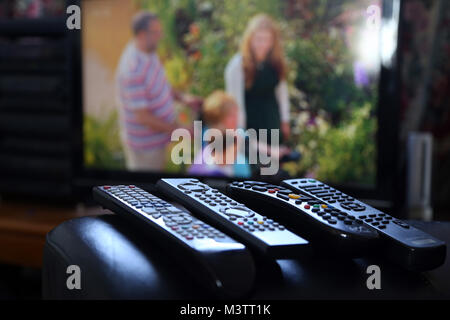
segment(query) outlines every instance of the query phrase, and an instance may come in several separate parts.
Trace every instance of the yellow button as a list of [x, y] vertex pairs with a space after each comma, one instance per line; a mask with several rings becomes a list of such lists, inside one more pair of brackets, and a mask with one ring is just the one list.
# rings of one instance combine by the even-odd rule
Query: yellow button
[[193, 225], [192, 228], [194, 229], [198, 229], [199, 227], [199, 225]]
[[320, 207], [325, 208], [329, 207], [328, 206], [324, 204]]
[[292, 194], [287, 195], [290, 197], [288, 198], [295, 199], [299, 199], [300, 197], [300, 195]]
[[264, 222], [262, 221], [257, 221], [259, 222], [257, 223], [262, 225]]

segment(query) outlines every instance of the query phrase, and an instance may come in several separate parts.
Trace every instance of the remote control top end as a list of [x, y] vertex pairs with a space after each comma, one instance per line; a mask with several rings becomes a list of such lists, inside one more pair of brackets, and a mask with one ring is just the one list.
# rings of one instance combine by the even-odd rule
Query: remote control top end
[[182, 210], [163, 200], [145, 191], [138, 187], [133, 185], [129, 186], [107, 186], [99, 187], [99, 189], [126, 205], [136, 213], [149, 220], [155, 223], [171, 234], [175, 235], [177, 238], [192, 247], [203, 247], [207, 244], [217, 247], [231, 247], [244, 249], [245, 246], [231, 238], [222, 232], [198, 219], [186, 210]]
[[247, 245], [255, 251], [265, 256], [273, 258], [281, 258], [297, 256], [309, 251], [309, 244], [306, 240], [288, 230], [278, 222], [261, 215], [242, 204], [230, 198], [196, 179], [162, 179], [157, 183], [157, 187], [168, 196], [172, 197], [186, 207], [219, 229]]
[[288, 188], [295, 190], [300, 193], [320, 200], [341, 210], [361, 221], [366, 225], [378, 231], [385, 243], [387, 254], [394, 260], [407, 269], [415, 271], [424, 271], [433, 269], [441, 265], [445, 262], [446, 252], [446, 243], [418, 229], [399, 219], [395, 218], [360, 201], [334, 188], [314, 179], [305, 178], [303, 179], [291, 179], [282, 181], [282, 185]]
[[328, 233], [345, 238], [353, 237], [365, 240], [374, 240], [379, 238], [378, 233], [374, 230], [365, 226], [362, 221], [358, 220], [342, 211], [314, 198], [299, 194], [287, 188], [262, 182], [251, 181], [235, 182], [228, 185], [228, 189], [230, 194], [239, 196], [239, 199], [246, 199], [250, 202], [261, 201], [256, 203], [263, 207], [268, 204], [280, 210], [274, 210], [267, 208], [268, 212], [281, 217], [288, 221], [291, 226], [297, 226], [305, 228], [305, 224], [309, 224], [305, 229], [316, 228], [316, 235], [322, 236]]
[[234, 298], [246, 296], [253, 287], [255, 268], [252, 256], [244, 245], [236, 241], [217, 229], [193, 216], [190, 212], [180, 209], [134, 185], [120, 185], [118, 186], [100, 186], [93, 189], [94, 199], [105, 208], [109, 209], [127, 219], [131, 219], [140, 230], [146, 231], [164, 247], [168, 246], [170, 255], [182, 262], [188, 272], [213, 293], [223, 297]]

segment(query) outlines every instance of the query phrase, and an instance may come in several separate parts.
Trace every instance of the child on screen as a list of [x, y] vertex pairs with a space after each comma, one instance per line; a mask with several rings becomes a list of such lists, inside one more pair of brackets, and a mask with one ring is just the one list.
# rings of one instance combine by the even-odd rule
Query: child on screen
[[[218, 141], [224, 146], [222, 152], [216, 150], [211, 153], [206, 144], [195, 156], [194, 164], [189, 168], [188, 173], [194, 175], [225, 177], [234, 177], [247, 178], [251, 176], [251, 171], [243, 153], [241, 152], [236, 139], [232, 137], [227, 139], [226, 129], [230, 129], [234, 130], [237, 128], [238, 112], [238, 107], [234, 99], [223, 91], [217, 90], [207, 97], [204, 103], [203, 110], [203, 126], [204, 130], [203, 135], [207, 129], [214, 128], [222, 132], [222, 141]], [[233, 157], [231, 162], [227, 158]]]

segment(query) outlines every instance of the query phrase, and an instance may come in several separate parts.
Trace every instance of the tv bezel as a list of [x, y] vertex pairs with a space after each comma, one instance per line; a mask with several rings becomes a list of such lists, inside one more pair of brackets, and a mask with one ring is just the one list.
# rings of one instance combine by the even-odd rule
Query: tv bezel
[[[378, 126], [376, 135], [377, 153], [376, 159], [377, 165], [375, 185], [353, 184], [341, 184], [329, 183], [334, 187], [354, 196], [363, 199], [381, 200], [392, 205], [395, 199], [399, 176], [398, 163], [399, 139], [398, 141], [400, 98], [399, 93], [400, 83], [399, 68], [401, 59], [399, 47], [400, 39], [400, 24], [403, 4], [403, 0], [382, 0], [383, 6], [383, 17], [386, 13], [385, 9], [390, 4], [397, 3], [400, 9], [397, 26], [397, 45], [393, 57], [393, 62], [391, 66], [381, 65], [379, 84], [378, 104], [376, 111]], [[73, 113], [73, 126], [75, 130], [73, 137], [73, 157], [74, 187], [78, 190], [90, 192], [91, 187], [96, 185], [133, 183], [145, 186], [151, 186], [163, 177], [187, 177], [188, 175], [159, 172], [132, 172], [124, 170], [115, 170], [86, 168], [84, 155], [83, 112], [82, 35], [82, 27], [81, 30], [70, 31], [71, 70], [75, 81], [72, 89]], [[242, 180], [237, 178], [224, 178], [205, 176], [195, 176], [195, 178], [208, 180], [213, 183], [224, 184], [229, 181]], [[82, 0], [68, 0], [68, 5], [74, 4], [82, 7]]]

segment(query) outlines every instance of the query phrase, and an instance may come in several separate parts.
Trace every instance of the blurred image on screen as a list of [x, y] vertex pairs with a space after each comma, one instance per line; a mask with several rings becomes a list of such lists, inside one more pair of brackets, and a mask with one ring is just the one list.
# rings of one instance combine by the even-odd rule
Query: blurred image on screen
[[[186, 0], [182, 1], [152, 0], [145, 1], [91, 0], [82, 2], [83, 17], [82, 36], [84, 140], [84, 159], [86, 168], [226, 177], [248, 177], [259, 174], [254, 165], [241, 161], [239, 165], [175, 165], [171, 159], [171, 151], [177, 142], [171, 142], [171, 132], [179, 127], [192, 131], [193, 121], [202, 120], [203, 129], [280, 129], [280, 170], [286, 175], [297, 177], [311, 177], [335, 183], [347, 182], [374, 185], [376, 175], [376, 146], [379, 67], [379, 24], [381, 1], [367, 0], [241, 0], [219, 1]], [[237, 144], [226, 144], [222, 154], [214, 153], [212, 157], [222, 160], [230, 150], [237, 150]], [[203, 158], [205, 154], [192, 154], [192, 158]], [[247, 156], [238, 152], [235, 159]]]

